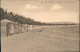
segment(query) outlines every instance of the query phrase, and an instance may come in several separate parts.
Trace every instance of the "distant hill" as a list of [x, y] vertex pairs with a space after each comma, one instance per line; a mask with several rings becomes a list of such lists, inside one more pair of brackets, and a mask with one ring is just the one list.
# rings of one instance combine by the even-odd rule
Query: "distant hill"
[[52, 22], [54, 23], [49, 23], [47, 24], [59, 25], [75, 25], [79, 23], [69, 22]]

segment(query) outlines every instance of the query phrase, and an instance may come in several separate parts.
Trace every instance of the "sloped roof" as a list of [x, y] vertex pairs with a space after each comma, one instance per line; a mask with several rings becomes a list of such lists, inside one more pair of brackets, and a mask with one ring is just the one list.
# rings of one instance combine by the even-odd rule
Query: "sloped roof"
[[5, 26], [8, 22], [13, 22], [7, 19], [3, 19], [2, 21], [1, 19], [1, 26]]
[[13, 22], [7, 19], [3, 19], [3, 20], [0, 21], [3, 22]]

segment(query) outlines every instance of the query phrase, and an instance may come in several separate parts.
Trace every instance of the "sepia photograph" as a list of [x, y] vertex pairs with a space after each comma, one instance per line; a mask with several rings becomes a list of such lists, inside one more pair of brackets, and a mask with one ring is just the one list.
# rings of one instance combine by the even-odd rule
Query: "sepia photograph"
[[1, 0], [0, 15], [2, 16], [0, 17], [1, 25], [0, 23], [1, 28], [0, 33], [1, 31], [1, 52], [79, 52], [79, 0]]

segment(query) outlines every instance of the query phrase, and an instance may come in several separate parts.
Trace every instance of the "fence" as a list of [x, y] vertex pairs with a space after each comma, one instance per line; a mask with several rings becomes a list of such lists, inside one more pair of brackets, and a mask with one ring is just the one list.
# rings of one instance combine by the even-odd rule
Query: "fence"
[[[5, 35], [6, 34], [5, 36], [14, 35], [15, 34], [22, 33], [34, 30], [34, 31], [48, 27], [49, 26], [38, 25], [34, 25], [22, 24], [16, 23], [8, 22], [5, 27], [6, 27], [5, 31], [6, 31]], [[2, 35], [3, 35], [3, 34], [2, 33]]]

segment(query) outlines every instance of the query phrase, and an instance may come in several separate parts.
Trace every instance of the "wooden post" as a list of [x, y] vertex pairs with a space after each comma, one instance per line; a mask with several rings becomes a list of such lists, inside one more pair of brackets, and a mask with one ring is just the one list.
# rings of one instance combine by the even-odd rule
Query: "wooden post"
[[27, 27], [26, 31], [28, 32], [28, 25], [27, 23]]
[[9, 33], [9, 23], [7, 23], [6, 27], [6, 31], [7, 35], [6, 33], [7, 37]]

